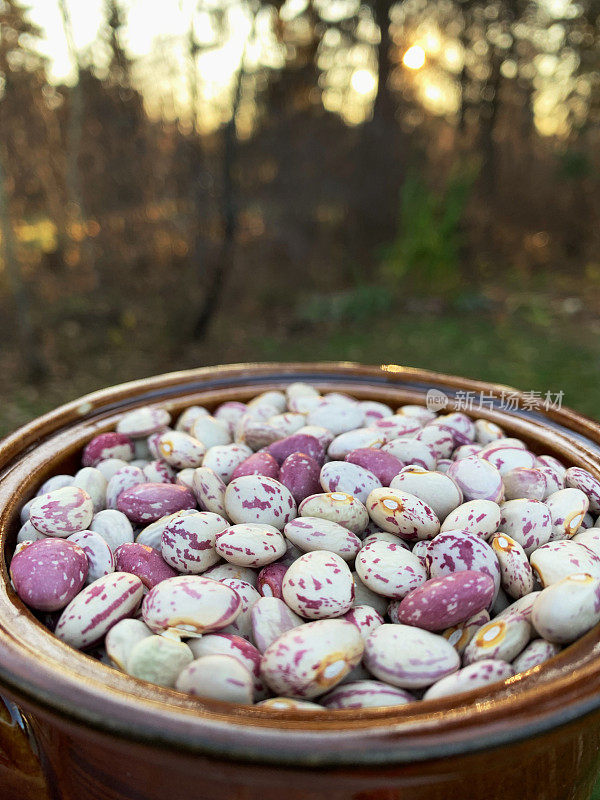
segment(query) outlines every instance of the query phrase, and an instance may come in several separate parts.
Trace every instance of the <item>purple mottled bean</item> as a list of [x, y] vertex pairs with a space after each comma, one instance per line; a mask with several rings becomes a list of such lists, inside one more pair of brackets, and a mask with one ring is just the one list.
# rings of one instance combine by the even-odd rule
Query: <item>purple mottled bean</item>
[[82, 463], [84, 467], [95, 467], [100, 461], [112, 458], [118, 458], [129, 462], [134, 456], [134, 445], [130, 437], [124, 434], [116, 432], [106, 432], [95, 437], [85, 446], [82, 457]]
[[116, 567], [117, 571], [129, 573], [138, 576], [146, 588], [151, 589], [162, 581], [176, 576], [177, 572], [164, 561], [160, 553], [151, 547], [136, 542], [123, 544], [115, 551]]
[[84, 585], [88, 572], [88, 560], [84, 551], [77, 544], [58, 538], [48, 538], [31, 543], [12, 558], [10, 572], [15, 589], [21, 600], [34, 609], [45, 611], [56, 611], [68, 605]]
[[400, 471], [406, 465], [400, 459], [391, 454], [378, 449], [368, 448], [358, 448], [349, 453], [345, 458], [346, 461], [362, 467], [368, 470], [378, 478], [382, 486], [389, 486], [392, 480]]
[[312, 436], [300, 433], [296, 433], [291, 436], [279, 440], [266, 447], [265, 451], [274, 457], [280, 465], [281, 465], [286, 458], [293, 453], [302, 452], [314, 459], [319, 465], [323, 464], [325, 456], [325, 451], [319, 440]]
[[260, 594], [264, 597], [274, 597], [280, 599], [282, 598], [282, 586], [284, 577], [287, 571], [287, 566], [280, 563], [271, 563], [262, 568], [258, 575], [257, 584], [257, 588]]
[[155, 521], [164, 516], [186, 509], [192, 509], [196, 507], [196, 502], [193, 494], [184, 486], [172, 484], [144, 483], [133, 487], [122, 492], [117, 499], [117, 508], [133, 522], [140, 523], [147, 523]]
[[319, 479], [320, 475], [320, 465], [315, 459], [304, 453], [296, 452], [291, 454], [282, 462], [279, 475], [280, 482], [288, 488], [298, 505], [307, 497], [319, 492], [321, 488]]
[[279, 465], [273, 456], [265, 452], [256, 452], [236, 467], [232, 475], [232, 480], [247, 475], [258, 475], [273, 478], [279, 481], [280, 475], [280, 470]]

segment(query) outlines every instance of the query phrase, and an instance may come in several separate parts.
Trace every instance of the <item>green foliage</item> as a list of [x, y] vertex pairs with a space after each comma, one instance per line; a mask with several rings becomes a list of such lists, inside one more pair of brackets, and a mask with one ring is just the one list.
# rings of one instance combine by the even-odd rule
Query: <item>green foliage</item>
[[364, 322], [375, 316], [389, 312], [392, 306], [393, 298], [388, 288], [374, 284], [360, 284], [351, 289], [330, 294], [315, 294], [301, 301], [297, 308], [296, 315], [301, 321], [319, 324], [326, 322], [336, 323], [353, 321]]
[[476, 171], [472, 169], [463, 169], [452, 174], [442, 192], [437, 192], [429, 188], [422, 176], [414, 173], [408, 175], [401, 190], [399, 233], [396, 238], [383, 252], [382, 271], [389, 279], [407, 281], [413, 289], [434, 292], [450, 290], [458, 286], [460, 274], [461, 250], [463, 246], [462, 220], [476, 176]]

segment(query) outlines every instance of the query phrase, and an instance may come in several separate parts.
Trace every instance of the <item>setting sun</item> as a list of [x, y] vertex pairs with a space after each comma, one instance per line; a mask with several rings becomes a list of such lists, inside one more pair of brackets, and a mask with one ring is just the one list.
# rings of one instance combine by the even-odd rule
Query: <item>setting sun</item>
[[425, 59], [426, 55], [423, 47], [419, 45], [412, 45], [405, 53], [402, 60], [403, 64], [410, 69], [417, 70], [423, 67], [425, 63]]

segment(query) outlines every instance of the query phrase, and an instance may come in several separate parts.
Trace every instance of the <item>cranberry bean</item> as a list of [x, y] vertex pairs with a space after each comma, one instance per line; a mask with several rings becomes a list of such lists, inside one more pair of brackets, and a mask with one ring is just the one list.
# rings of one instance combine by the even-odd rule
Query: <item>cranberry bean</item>
[[279, 474], [279, 481], [288, 488], [297, 504], [301, 503], [304, 499], [313, 494], [318, 493], [321, 487], [319, 480], [320, 474], [320, 465], [314, 458], [303, 453], [292, 453], [282, 462]]
[[505, 661], [490, 658], [478, 661], [439, 681], [429, 688], [423, 697], [424, 700], [430, 700], [457, 694], [486, 686], [490, 684], [505, 680], [515, 674], [515, 669]]
[[408, 692], [380, 681], [370, 680], [364, 680], [348, 683], [343, 683], [321, 698], [322, 703], [327, 709], [364, 708], [398, 706], [413, 702], [415, 698]]
[[257, 589], [260, 595], [264, 597], [274, 597], [280, 599], [282, 598], [282, 587], [283, 579], [287, 571], [287, 566], [281, 563], [271, 563], [262, 568], [258, 575], [257, 582]]
[[390, 488], [380, 488], [372, 491], [367, 500], [366, 506], [372, 521], [385, 531], [396, 534], [410, 541], [433, 538], [440, 531], [440, 523], [432, 508], [413, 494]]
[[195, 499], [191, 492], [183, 486], [172, 484], [143, 483], [126, 490], [119, 495], [117, 502], [118, 510], [125, 514], [131, 521], [138, 523], [146, 523], [155, 521], [166, 515], [182, 510], [195, 508]]
[[316, 461], [319, 465], [323, 464], [325, 455], [324, 448], [320, 441], [314, 436], [301, 433], [297, 433], [291, 436], [278, 440], [266, 448], [266, 452], [273, 456], [280, 465], [293, 453], [301, 452], [309, 456]]
[[169, 565], [179, 572], [189, 574], [200, 574], [219, 562], [220, 555], [215, 548], [215, 537], [229, 527], [228, 521], [220, 515], [209, 512], [190, 513], [180, 512], [167, 518], [163, 528], [159, 547], [163, 558]]
[[176, 576], [177, 572], [164, 561], [160, 553], [151, 547], [137, 543], [125, 543], [115, 551], [116, 571], [129, 573], [138, 576], [146, 588], [151, 589], [163, 581]]
[[84, 584], [88, 573], [88, 560], [84, 551], [77, 544], [58, 538], [48, 538], [33, 542], [13, 556], [10, 567], [10, 573], [15, 590], [23, 602], [33, 608], [44, 611], [56, 611], [68, 605], [78, 593]]
[[252, 638], [260, 652], [264, 652], [267, 648], [285, 632], [304, 624], [304, 620], [289, 609], [283, 600], [273, 597], [262, 597], [252, 606], [250, 614]]
[[354, 596], [354, 586], [351, 573], [346, 563], [336, 554], [325, 551], [313, 551], [302, 556], [289, 566], [283, 581], [282, 588], [283, 598], [288, 607], [301, 616], [310, 619], [324, 619], [342, 615], [352, 607]]
[[240, 477], [250, 475], [256, 475], [269, 477], [278, 480], [280, 475], [280, 469], [276, 460], [269, 454], [265, 452], [259, 452], [254, 454], [237, 466], [232, 475], [233, 480]]
[[400, 472], [404, 465], [404, 463], [390, 453], [370, 448], [359, 448], [348, 453], [345, 458], [346, 461], [364, 468], [376, 476], [380, 482], [382, 486], [390, 486], [392, 479]]
[[338, 523], [316, 517], [302, 516], [286, 524], [284, 531], [286, 538], [304, 552], [309, 552], [321, 550], [332, 552], [347, 561], [352, 561], [361, 547], [361, 541], [356, 535]]

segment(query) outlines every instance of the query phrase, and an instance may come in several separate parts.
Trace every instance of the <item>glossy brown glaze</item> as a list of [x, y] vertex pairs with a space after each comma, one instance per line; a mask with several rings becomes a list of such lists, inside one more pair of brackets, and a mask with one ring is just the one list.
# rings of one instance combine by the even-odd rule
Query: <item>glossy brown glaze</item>
[[[327, 712], [310, 715], [234, 706], [200, 700], [142, 682], [104, 666], [53, 638], [29, 613], [11, 590], [4, 559], [0, 563], [0, 684], [29, 714], [55, 796], [71, 800], [82, 797], [127, 798], [231, 797], [256, 798], [363, 798], [367, 800], [479, 798], [587, 798], [596, 772], [600, 713], [600, 629], [595, 629], [543, 667], [512, 678], [496, 690], [483, 689], [467, 694], [398, 708]], [[18, 510], [47, 476], [74, 468], [79, 449], [96, 433], [112, 428], [121, 412], [154, 401], [176, 412], [195, 401], [211, 407], [228, 399], [246, 399], [257, 393], [298, 379], [311, 381], [322, 390], [336, 390], [393, 404], [424, 401], [425, 392], [433, 386], [448, 393], [470, 391], [500, 398], [507, 388], [389, 365], [379, 368], [345, 364], [263, 364], [204, 369], [162, 376], [89, 395], [31, 423], [0, 444], [0, 547], [10, 556], [18, 526]], [[546, 418], [521, 412], [514, 414], [491, 408], [476, 411], [528, 442], [531, 448], [585, 467], [600, 478], [600, 426], [570, 411], [554, 411]]]

